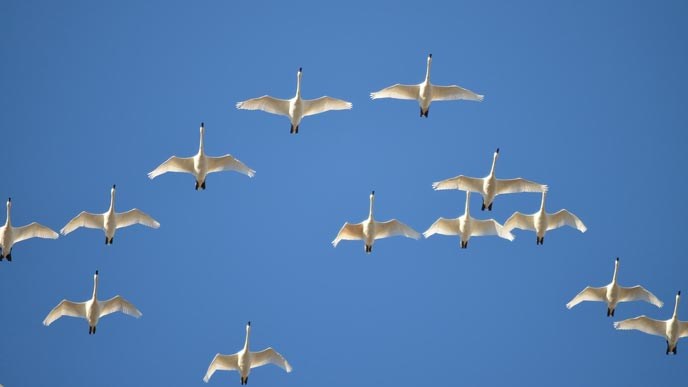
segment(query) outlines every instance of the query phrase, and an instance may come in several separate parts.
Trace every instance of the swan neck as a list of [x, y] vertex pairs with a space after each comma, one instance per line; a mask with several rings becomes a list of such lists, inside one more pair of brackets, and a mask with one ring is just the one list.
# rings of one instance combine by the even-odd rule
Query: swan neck
[[98, 275], [94, 276], [94, 284], [92, 298], [94, 300], [98, 299], [97, 298], [98, 280]]
[[297, 84], [296, 93], [296, 97], [299, 98], [301, 97], [301, 85], [302, 73], [300, 72], [298, 72], [297, 77]]
[[370, 199], [369, 215], [369, 219], [373, 220], [373, 214], [374, 200], [374, 196], [371, 196]]
[[677, 317], [678, 309], [680, 298], [680, 296], [676, 296], [676, 301], [674, 310], [673, 314], [673, 318], [676, 319]]
[[109, 209], [110, 211], [114, 211], [115, 192], [114, 188], [111, 192], [110, 208]]
[[465, 211], [466, 217], [469, 217], [470, 215], [470, 192], [467, 192], [466, 197], [465, 207]]
[[[544, 211], [545, 207], [546, 196], [546, 192], [543, 192], [542, 194], [540, 210], [543, 211]], [[616, 274], [616, 270], [615, 268], [615, 272]]]
[[199, 150], [199, 153], [202, 154], [204, 153], [204, 131], [203, 128], [200, 132]]
[[5, 223], [6, 227], [7, 226], [11, 225], [11, 205], [8, 204], [7, 207], [6, 225]]
[[615, 261], [615, 265], [612, 282], [614, 284], [618, 283], [617, 282], [617, 275], [618, 271], [619, 263], [618, 261]]
[[244, 347], [244, 351], [248, 351], [249, 349], [249, 342], [250, 330], [250, 326], [248, 326], [246, 331], [246, 335]]
[[490, 176], [493, 177], [495, 172], [496, 164], [498, 156], [498, 155], [496, 152], [493, 157], [493, 160], [492, 165], [490, 171]]
[[428, 82], [430, 81], [431, 65], [431, 59], [428, 59], [426, 71], [426, 74], [425, 81]]

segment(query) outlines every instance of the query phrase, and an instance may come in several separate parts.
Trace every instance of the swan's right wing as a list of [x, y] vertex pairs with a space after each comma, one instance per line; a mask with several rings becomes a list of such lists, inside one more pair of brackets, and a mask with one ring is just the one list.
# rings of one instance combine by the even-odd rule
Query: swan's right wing
[[575, 215], [564, 209], [563, 209], [553, 214], [547, 214], [547, 222], [548, 226], [547, 231], [561, 227], [565, 225], [575, 228], [584, 233], [587, 229], [581, 220]]
[[352, 104], [346, 101], [326, 96], [325, 96], [312, 100], [302, 100], [303, 106], [303, 117], [313, 115], [332, 110], [348, 110], [352, 108]]
[[435, 234], [446, 235], [458, 235], [460, 232], [459, 219], [448, 219], [440, 217], [422, 234], [426, 239]]
[[152, 171], [148, 173], [148, 177], [151, 179], [168, 172], [179, 172], [184, 173], [195, 174], [194, 169], [194, 164], [193, 157], [183, 158], [172, 156]]
[[278, 366], [283, 369], [288, 373], [292, 371], [292, 367], [284, 357], [272, 348], [268, 348], [264, 350], [257, 352], [251, 352], [251, 368], [254, 368], [262, 366], [266, 364], [273, 364]]
[[446, 86], [442, 86], [432, 85], [432, 101], [458, 100], [462, 100], [483, 101], [484, 97], [483, 95], [480, 95], [472, 91], [461, 87], [456, 85]]
[[633, 287], [619, 287], [619, 301], [622, 302], [640, 300], [648, 302], [656, 306], [661, 308], [663, 306], [663, 302], [660, 300], [653, 294], [645, 289], [641, 286], [638, 285]]
[[408, 85], [396, 84], [376, 92], [372, 92], [370, 95], [371, 99], [385, 98], [389, 98], [407, 100], [417, 100], [419, 96], [419, 85]]
[[118, 295], [108, 300], [101, 303], [100, 316], [98, 317], [103, 317], [115, 312], [121, 312], [130, 316], [137, 318], [141, 317], [142, 313], [132, 304], [120, 296]]
[[524, 230], [535, 231], [534, 215], [529, 215], [523, 214], [519, 212], [516, 212], [510, 216], [504, 224], [504, 228], [508, 231], [510, 231], [516, 228]]
[[621, 330], [637, 330], [652, 335], [666, 337], [666, 322], [652, 319], [643, 315], [638, 317], [625, 320], [613, 323], [615, 328]]
[[222, 371], [228, 371], [239, 370], [238, 363], [238, 354], [228, 355], [223, 355], [218, 352], [211, 362], [203, 379], [207, 383], [214, 373], [219, 370]]
[[260, 97], [236, 103], [236, 109], [255, 110], [261, 110], [269, 113], [287, 116], [289, 116], [289, 100], [279, 99], [267, 95]]
[[116, 213], [116, 229], [127, 227], [135, 224], [139, 224], [147, 226], [153, 228], [159, 228], [160, 224], [155, 220], [147, 214], [142, 211], [135, 208], [130, 210], [123, 213]]
[[578, 304], [584, 301], [595, 301], [606, 302], [606, 287], [593, 287], [589, 286], [584, 289], [578, 294], [570, 301], [566, 305], [567, 309], [571, 309]]
[[502, 238], [512, 241], [514, 240], [514, 236], [508, 230], [504, 230], [503, 226], [493, 219], [483, 220], [471, 219], [471, 232], [472, 236], [476, 236], [497, 235]]
[[34, 222], [30, 224], [25, 226], [14, 228], [14, 242], [17, 243], [24, 240], [36, 237], [40, 238], [53, 239], [58, 238], [58, 234], [51, 229], [38, 223]]
[[480, 178], [475, 178], [461, 175], [456, 177], [447, 179], [437, 182], [433, 183], [433, 189], [438, 190], [460, 190], [473, 192], [482, 193], [483, 189], [483, 185], [484, 179]]
[[63, 316], [67, 316], [76, 317], [86, 318], [86, 308], [85, 306], [86, 302], [77, 303], [64, 299], [54, 308], [51, 311], [46, 317], [43, 322], [44, 326], [49, 326], [53, 322]]
[[684, 321], [679, 321], [679, 338], [688, 337], [688, 322]]
[[216, 172], [225, 171], [229, 170], [238, 172], [246, 175], [252, 178], [255, 174], [255, 171], [246, 166], [246, 165], [237, 159], [232, 156], [228, 154], [220, 157], [207, 157], [208, 165], [208, 173]]
[[375, 239], [379, 239], [386, 238], [391, 236], [395, 236], [402, 235], [409, 238], [418, 239], [420, 238], [420, 234], [405, 224], [395, 219], [384, 222], [376, 222], [375, 229]]
[[67, 223], [60, 231], [61, 235], [66, 235], [70, 233], [79, 227], [83, 227], [95, 229], [103, 229], [104, 225], [104, 221], [103, 214], [94, 214], [83, 211]]
[[547, 185], [540, 184], [532, 181], [521, 178], [517, 178], [513, 179], [496, 179], [496, 194], [522, 193], [523, 192], [544, 192], [548, 189]]
[[336, 237], [332, 242], [333, 246], [336, 247], [338, 243], [342, 240], [361, 240], [364, 238], [363, 234], [363, 230], [362, 223], [355, 224], [351, 224], [346, 222], [342, 227]]

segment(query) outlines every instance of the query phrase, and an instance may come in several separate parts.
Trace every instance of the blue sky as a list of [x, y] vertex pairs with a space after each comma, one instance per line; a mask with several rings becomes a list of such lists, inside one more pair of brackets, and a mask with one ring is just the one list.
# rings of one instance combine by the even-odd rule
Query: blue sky
[[[202, 378], [215, 352], [234, 353], [243, 345], [245, 321], [253, 321], [252, 348], [275, 347], [294, 365], [290, 375], [273, 366], [253, 371], [251, 386], [450, 385], [662, 385], [686, 378], [688, 342], [679, 342], [678, 356], [668, 358], [662, 338], [614, 330], [611, 322], [642, 314], [669, 319], [676, 290], [688, 291], [688, 264], [683, 247], [688, 190], [683, 170], [686, 165], [687, 5], [682, 1], [654, 2], [426, 2], [404, 5], [393, 2], [120, 2], [110, 4], [7, 1], [0, 3], [0, 129], [2, 137], [0, 198], [13, 197], [13, 224], [37, 221], [57, 230], [80, 211], [105, 212], [112, 183], [118, 186], [117, 209], [141, 208], [162, 223], [158, 231], [139, 226], [118, 231], [113, 246], [104, 246], [102, 232], [82, 229], [57, 240], [29, 240], [15, 246], [12, 263], [0, 263], [0, 383], [9, 386], [203, 385]], [[550, 185], [547, 210], [570, 209], [588, 225], [587, 234], [564, 228], [547, 234], [544, 246], [536, 246], [534, 234], [518, 231], [514, 242], [489, 237], [472, 239], [468, 249], [460, 251], [458, 238], [435, 236], [425, 241], [400, 238], [379, 241], [367, 256], [361, 242], [343, 242], [335, 249], [329, 244], [345, 221], [358, 222], [367, 216], [369, 191], [376, 190], [376, 218], [397, 218], [422, 233], [438, 217], [458, 217], [463, 211], [465, 194], [457, 191], [433, 192], [431, 182], [458, 175], [485, 176], [496, 147], [501, 148], [497, 177], [524, 177]], [[297, 136], [289, 135], [288, 119], [260, 112], [237, 111], [234, 103], [266, 94], [287, 99], [294, 94], [297, 68], [303, 67], [303, 97], [328, 95], [353, 102], [353, 110], [306, 117]], [[258, 172], [253, 180], [235, 173], [210, 175], [205, 192], [196, 192], [190, 175], [168, 174], [151, 181], [145, 175], [172, 154], [190, 157], [197, 149], [199, 122], [206, 123], [206, 151], [213, 156], [230, 153]], [[369, 100], [369, 93], [395, 83], [421, 82], [427, 53], [433, 53], [433, 83], [458, 84], [485, 95], [485, 102], [435, 102], [427, 119], [420, 119], [415, 101]], [[45, 328], [41, 320], [63, 298], [79, 301], [89, 298], [94, 270], [100, 269], [100, 297], [123, 295], [144, 313], [140, 320], [117, 314], [100, 321], [96, 336], [88, 336], [86, 321], [64, 318]], [[611, 280], [614, 256], [621, 257], [620, 284], [642, 284], [667, 304], [661, 310], [647, 303], [620, 304], [614, 318], [606, 318], [603, 303], [584, 303], [569, 311], [563, 306], [586, 285], [602, 286]], [[473, 216], [504, 221], [515, 211], [535, 212], [541, 199], [535, 194], [499, 196], [491, 213], [480, 213], [480, 197], [472, 196]], [[238, 373], [215, 373], [210, 385], [239, 384]], [[683, 301], [678, 316], [688, 321], [688, 302]]]

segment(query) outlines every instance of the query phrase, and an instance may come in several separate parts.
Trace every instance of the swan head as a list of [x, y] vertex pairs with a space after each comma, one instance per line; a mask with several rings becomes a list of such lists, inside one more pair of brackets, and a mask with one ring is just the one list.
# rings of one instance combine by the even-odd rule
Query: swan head
[[251, 326], [251, 322], [249, 320], [247, 323], [248, 328], [249, 327]]
[[96, 270], [94, 275], [97, 276], [99, 275], [99, 271], [97, 270]]
[[11, 208], [11, 197], [9, 197], [7, 203], [7, 207], [10, 208]]

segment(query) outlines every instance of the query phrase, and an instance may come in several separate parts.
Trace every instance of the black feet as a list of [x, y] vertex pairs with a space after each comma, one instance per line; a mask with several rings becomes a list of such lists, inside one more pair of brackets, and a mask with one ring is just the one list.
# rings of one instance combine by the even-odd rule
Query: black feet
[[461, 247], [462, 249], [466, 249], [468, 244], [468, 241], [461, 241]]
[[536, 245], [542, 245], [544, 242], [544, 237], [540, 238], [541, 237], [536, 237]]
[[365, 245], [365, 252], [367, 253], [371, 253], [372, 251], [372, 246], [370, 245]]
[[95, 334], [96, 330], [96, 327], [93, 327], [89, 326], [89, 335], [94, 334]]
[[199, 186], [198, 180], [197, 182], [196, 180], [195, 186], [195, 190], [198, 190]]
[[[294, 134], [294, 127], [292, 124], [290, 127], [290, 134]], [[242, 385], [243, 383], [243, 377], [242, 379]]]
[[607, 316], [608, 318], [611, 314], [611, 312], [610, 308], [607, 308]]
[[297, 125], [298, 126], [291, 125], [290, 130], [290, 134], [298, 134], [299, 126]]
[[670, 350], [670, 346], [668, 340], [665, 342], [667, 343], [666, 354], [667, 355], [669, 354]]
[[493, 203], [492, 203], [487, 207], [488, 209], [488, 211], [492, 211], [492, 209]]
[[482, 204], [481, 211], [484, 211], [486, 207], [484, 203], [484, 201]]
[[206, 188], [206, 183], [205, 181], [201, 184], [200, 188], [203, 190], [207, 189]]
[[615, 309], [612, 309], [611, 312], [611, 316], [614, 317], [614, 315]]

